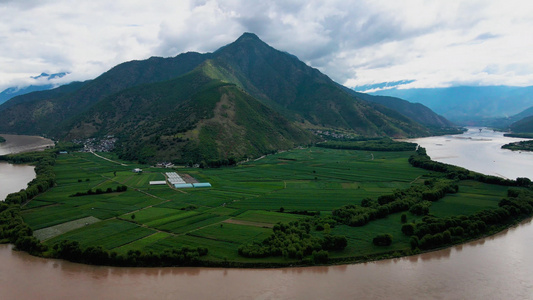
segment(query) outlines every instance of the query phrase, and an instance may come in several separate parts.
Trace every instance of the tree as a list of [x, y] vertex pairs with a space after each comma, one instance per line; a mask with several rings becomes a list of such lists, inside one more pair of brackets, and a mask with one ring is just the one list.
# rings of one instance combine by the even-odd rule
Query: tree
[[132, 220], [134, 220], [136, 216], [134, 215], [136, 214], [132, 214], [131, 217]]
[[401, 223], [406, 223], [407, 221], [407, 216], [405, 213], [401, 215]]
[[324, 232], [325, 234], [329, 234], [331, 231], [331, 227], [329, 223], [325, 223], [327, 224], [324, 224]]
[[381, 234], [377, 236], [373, 239], [373, 241], [374, 245], [379, 246], [387, 246], [391, 245], [392, 241], [392, 237], [393, 238], [391, 234]]
[[413, 235], [415, 228], [414, 224], [410, 223], [408, 224], [404, 224], [401, 229], [404, 234], [408, 236], [409, 236]]

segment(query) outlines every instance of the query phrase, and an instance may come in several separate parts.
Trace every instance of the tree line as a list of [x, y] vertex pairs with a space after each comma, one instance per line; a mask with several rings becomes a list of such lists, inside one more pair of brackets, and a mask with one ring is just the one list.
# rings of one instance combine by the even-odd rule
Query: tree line
[[380, 138], [382, 139], [374, 140], [376, 139], [361, 141], [329, 141], [321, 143], [316, 144], [317, 147], [329, 148], [334, 149], [356, 150], [373, 151], [415, 151], [417, 144], [415, 143], [405, 142], [401, 142], [395, 141], [389, 138]]
[[442, 198], [447, 194], [457, 193], [460, 189], [454, 180], [443, 179], [426, 180], [426, 184], [418, 186], [413, 186], [403, 190], [398, 190], [391, 194], [379, 196], [376, 201], [369, 198], [362, 199], [361, 205], [349, 204], [341, 207], [332, 211], [333, 218], [339, 223], [354, 227], [366, 225], [370, 221], [387, 217], [390, 214], [405, 211], [409, 211], [414, 214], [423, 215], [429, 213], [429, 207], [432, 201], [436, 201]]
[[530, 216], [533, 212], [533, 192], [530, 190], [510, 190], [507, 197], [500, 201], [497, 209], [486, 209], [475, 213], [469, 216], [454, 216], [443, 218], [439, 218], [432, 216], [427, 216], [423, 218], [421, 222], [415, 224], [411, 223], [402, 225], [402, 232], [406, 235], [411, 236], [411, 245], [413, 248], [428, 249], [437, 248], [452, 243], [456, 243], [476, 237], [480, 235], [495, 232], [508, 225]]
[[91, 195], [97, 195], [109, 193], [118, 192], [123, 192], [127, 191], [127, 186], [123, 185], [120, 185], [113, 189], [109, 187], [105, 190], [98, 188], [94, 190], [90, 189], [86, 192], [77, 192], [74, 194], [69, 195], [69, 197], [75, 197]]
[[143, 252], [136, 250], [130, 250], [125, 255], [119, 254], [113, 251], [108, 251], [99, 246], [91, 246], [83, 248], [77, 241], [64, 240], [54, 245], [51, 252], [53, 257], [64, 259], [75, 262], [98, 265], [106, 265], [128, 267], [157, 267], [180, 266], [196, 266], [200, 265], [200, 257], [208, 255], [208, 249], [204, 247], [185, 247], [169, 249], [159, 253], [154, 253], [153, 251]]

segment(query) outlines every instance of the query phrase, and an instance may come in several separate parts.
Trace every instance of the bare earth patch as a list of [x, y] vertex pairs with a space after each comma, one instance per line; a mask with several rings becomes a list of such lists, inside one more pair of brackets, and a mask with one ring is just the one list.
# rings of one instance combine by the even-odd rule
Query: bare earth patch
[[41, 241], [46, 240], [65, 233], [69, 231], [83, 227], [100, 221], [99, 219], [92, 216], [79, 219], [52, 226], [34, 231], [32, 235]]

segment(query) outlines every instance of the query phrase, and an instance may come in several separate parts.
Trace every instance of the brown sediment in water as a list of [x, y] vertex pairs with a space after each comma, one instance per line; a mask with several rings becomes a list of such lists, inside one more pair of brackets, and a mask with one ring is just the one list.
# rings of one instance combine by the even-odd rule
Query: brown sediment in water
[[55, 144], [52, 140], [43, 137], [37, 136], [16, 135], [8, 134], [0, 134], [0, 135], [6, 139], [6, 142], [0, 144], [0, 155], [5, 155], [7, 154], [24, 152], [42, 150]]
[[271, 269], [166, 268], [124, 268], [91, 266], [58, 260], [34, 257], [22, 252], [12, 251], [12, 246], [0, 245], [0, 285], [2, 289], [2, 299], [228, 299], [531, 299], [533, 292], [533, 284], [530, 279], [533, 275], [533, 256], [528, 254], [533, 244], [533, 223], [529, 220], [493, 236], [450, 248], [414, 256], [351, 265]]

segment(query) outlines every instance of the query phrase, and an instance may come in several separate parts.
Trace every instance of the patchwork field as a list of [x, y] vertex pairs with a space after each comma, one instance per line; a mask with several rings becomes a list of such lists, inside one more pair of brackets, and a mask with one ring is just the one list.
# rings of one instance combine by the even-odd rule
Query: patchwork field
[[[279, 222], [286, 223], [303, 218], [302, 211], [319, 212], [323, 216], [331, 215], [332, 210], [348, 204], [360, 204], [364, 198], [376, 199], [380, 196], [423, 183], [432, 176], [428, 171], [412, 167], [407, 160], [413, 152], [375, 152], [318, 148], [309, 148], [275, 154], [231, 168], [211, 169], [181, 168], [175, 172], [187, 174], [202, 182], [210, 182], [213, 188], [177, 190], [168, 185], [150, 186], [148, 181], [165, 180], [164, 173], [169, 170], [122, 162], [116, 163], [88, 153], [74, 153], [58, 156], [55, 167], [57, 186], [24, 205], [23, 218], [46, 244], [53, 245], [63, 240], [76, 240], [83, 246], [98, 246], [121, 253], [134, 250], [158, 252], [184, 246], [209, 248], [209, 253], [205, 259], [216, 261], [254, 262], [259, 260], [239, 256], [237, 250], [240, 245], [263, 240], [272, 234], [272, 227]], [[396, 213], [362, 227], [336, 226], [330, 233], [347, 236], [348, 244], [345, 250], [331, 253], [330, 257], [347, 257], [372, 254], [399, 249], [409, 248], [409, 238], [401, 233], [400, 213]], [[507, 192], [507, 188], [463, 180], [460, 184], [460, 193], [447, 196], [431, 206], [431, 213], [437, 216], [471, 214], [486, 208], [494, 208]], [[396, 241], [389, 247], [377, 247], [372, 244], [372, 237], [382, 233], [392, 233]], [[80, 226], [76, 225], [76, 220], [93, 220]], [[407, 212], [409, 223], [419, 218]], [[133, 168], [143, 168], [143, 173], [132, 173]], [[277, 257], [269, 261], [291, 260], [289, 258]], [[126, 191], [115, 191], [118, 186], [128, 187]], [[98, 190], [112, 192], [89, 193]], [[115, 161], [113, 155], [103, 154]], [[77, 192], [85, 195], [73, 197]]]

